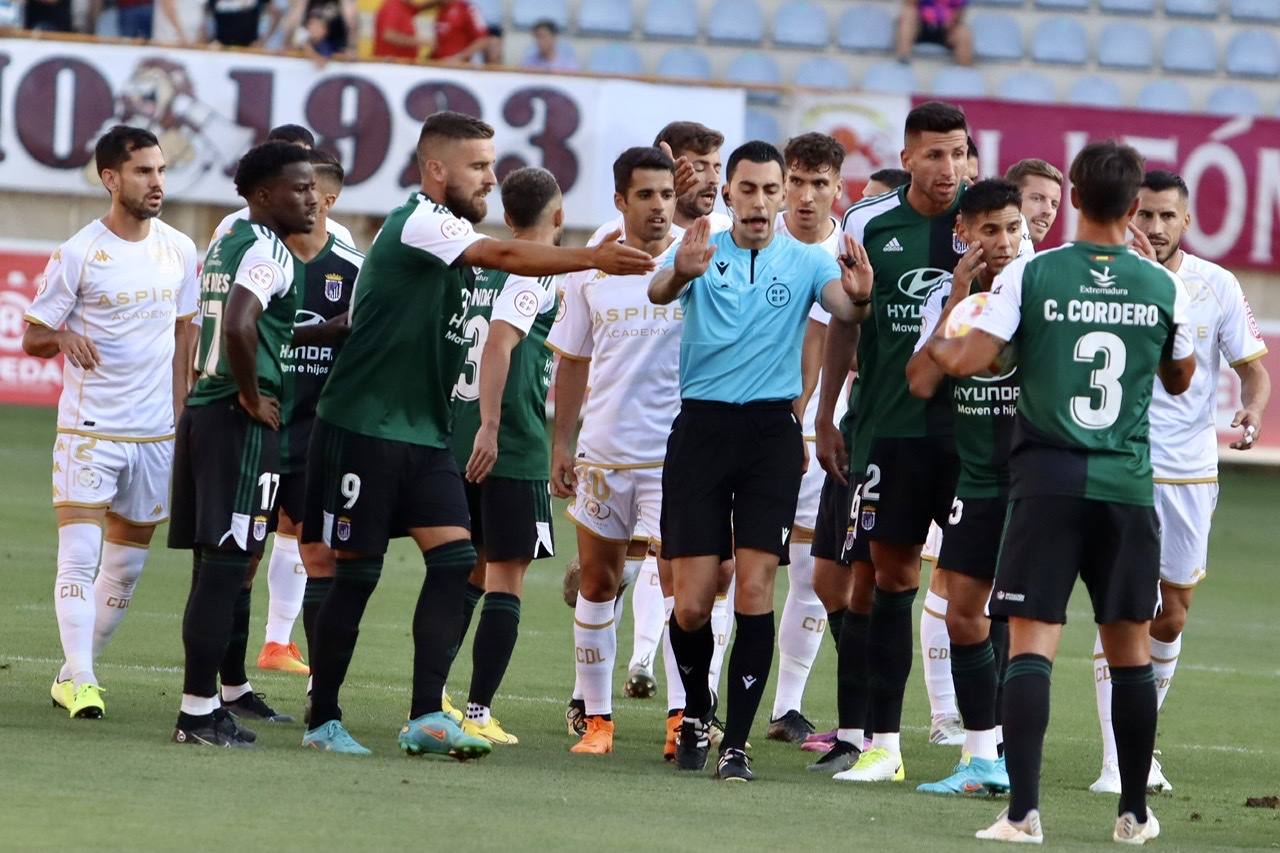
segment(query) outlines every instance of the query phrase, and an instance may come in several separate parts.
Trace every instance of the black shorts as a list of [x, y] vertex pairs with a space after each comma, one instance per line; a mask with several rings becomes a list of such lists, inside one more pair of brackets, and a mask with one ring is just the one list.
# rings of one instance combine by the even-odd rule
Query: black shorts
[[302, 542], [322, 541], [331, 548], [366, 554], [384, 554], [390, 539], [403, 536], [412, 528], [449, 526], [470, 529], [470, 519], [464, 487], [451, 450], [365, 436], [316, 419], [308, 459], [306, 506]]
[[[278, 512], [283, 512], [296, 525], [300, 525], [305, 517], [306, 493], [306, 476], [304, 470], [297, 470], [291, 473], [282, 474], [277, 502]], [[275, 531], [277, 513], [273, 518], [271, 530]]]
[[933, 26], [921, 22], [919, 30], [916, 39], [916, 43], [929, 43], [947, 46], [948, 30], [944, 27]]
[[471, 521], [471, 541], [478, 550], [483, 549], [486, 561], [536, 560], [554, 556], [554, 541], [549, 483], [545, 480], [522, 480], [489, 476], [480, 484], [464, 482]]
[[777, 555], [783, 564], [788, 563], [789, 546], [804, 466], [802, 430], [789, 401], [764, 401], [739, 405], [706, 401], [684, 400], [669, 437], [663, 472], [663, 494], [661, 518], [661, 545], [664, 558], [725, 554], [734, 548], [752, 548]]
[[848, 489], [848, 498], [844, 505], [843, 527], [840, 533], [838, 562], [844, 565], [851, 565], [855, 562], [871, 562], [869, 539], [861, 527], [861, 487], [865, 476], [850, 472], [849, 477], [851, 485]]
[[850, 486], [842, 484], [829, 475], [825, 479], [821, 495], [813, 542], [810, 552], [814, 558], [830, 560], [847, 567], [854, 561], [870, 562], [869, 550], [866, 537], [857, 538], [854, 523], [850, 516], [853, 493], [859, 479], [849, 473]]
[[993, 498], [955, 498], [946, 524], [943, 528], [943, 541], [937, 564], [940, 568], [990, 582], [994, 577], [1008, 504], [1007, 495]]
[[171, 513], [168, 541], [169, 548], [188, 549], [201, 546], [235, 550], [261, 555], [275, 511], [280, 481], [278, 443], [279, 433], [250, 418], [236, 400], [231, 398], [185, 408], [177, 427], [173, 463]]
[[1066, 609], [1077, 575], [1083, 580], [1091, 598], [1096, 623], [1103, 624], [1124, 620], [1141, 622], [1153, 619], [1157, 607], [1160, 563], [1160, 539], [1158, 519], [1154, 507], [1089, 500], [1078, 496], [1030, 496], [1010, 501], [989, 609], [992, 616], [1019, 617], [1060, 624], [1066, 623]]
[[859, 493], [858, 538], [906, 544], [924, 544], [932, 520], [945, 529], [959, 472], [959, 463], [951, 440], [935, 437], [918, 438], [878, 438], [873, 441]]

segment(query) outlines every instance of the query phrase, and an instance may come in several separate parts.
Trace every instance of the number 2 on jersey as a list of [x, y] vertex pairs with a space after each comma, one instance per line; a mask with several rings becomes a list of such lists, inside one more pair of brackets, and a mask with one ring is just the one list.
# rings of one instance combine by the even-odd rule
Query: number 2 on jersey
[[1071, 398], [1070, 410], [1073, 420], [1082, 427], [1093, 430], [1105, 429], [1113, 425], [1118, 418], [1123, 402], [1123, 389], [1120, 380], [1127, 363], [1127, 352], [1123, 341], [1114, 333], [1102, 331], [1092, 331], [1083, 335], [1077, 340], [1074, 351], [1074, 362], [1092, 365], [1100, 352], [1103, 357], [1102, 363], [1090, 373], [1090, 386], [1096, 393], [1096, 406], [1094, 395], [1079, 395]]
[[459, 400], [470, 401], [478, 399], [480, 362], [489, 331], [489, 322], [485, 317], [477, 315], [470, 318], [465, 325], [463, 333], [472, 342], [466, 353], [464, 364], [454, 389], [454, 396]]

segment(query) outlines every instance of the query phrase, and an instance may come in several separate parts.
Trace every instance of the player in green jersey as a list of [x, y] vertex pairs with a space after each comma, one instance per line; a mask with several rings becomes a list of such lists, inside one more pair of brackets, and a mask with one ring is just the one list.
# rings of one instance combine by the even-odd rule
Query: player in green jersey
[[990, 593], [1007, 505], [1008, 459], [1018, 388], [1015, 368], [996, 376], [986, 375], [949, 381], [923, 348], [934, 330], [945, 326], [952, 309], [972, 293], [989, 292], [993, 281], [1017, 256], [1022, 235], [1018, 187], [1001, 179], [976, 182], [961, 199], [957, 235], [970, 247], [957, 266], [951, 281], [933, 292], [924, 305], [920, 340], [906, 370], [912, 395], [927, 399], [940, 392], [948, 397], [953, 409], [956, 448], [961, 470], [935, 573], [944, 576], [948, 600], [944, 623], [950, 640], [950, 677], [954, 681], [957, 706], [965, 727], [964, 753], [969, 756], [947, 780], [919, 786], [924, 792], [969, 794], [1008, 790], [1008, 776], [998, 755], [997, 707], [999, 666], [984, 608]]
[[[550, 448], [546, 426], [546, 399], [551, 377], [551, 351], [543, 345], [557, 313], [559, 278], [550, 275], [537, 278], [479, 269], [462, 328], [472, 342], [453, 394], [453, 445], [458, 468], [464, 472], [471, 517], [471, 538], [479, 556], [465, 596], [461, 642], [480, 594], [485, 598], [474, 640], [472, 677], [463, 731], [500, 745], [519, 742], [491, 716], [490, 705], [508, 666], [517, 639], [524, 575], [531, 561], [554, 556], [549, 480]], [[514, 171], [504, 179], [501, 190], [506, 223], [515, 239], [559, 246], [564, 226], [563, 196], [553, 175], [544, 168], [528, 167]]]
[[1150, 657], [1149, 626], [1158, 601], [1160, 549], [1148, 438], [1148, 412], [1155, 375], [1172, 395], [1184, 392], [1191, 382], [1195, 361], [1184, 286], [1174, 274], [1125, 246], [1127, 224], [1135, 212], [1144, 163], [1135, 149], [1111, 141], [1088, 144], [1070, 167], [1072, 205], [1081, 211], [1074, 242], [1013, 263], [995, 280], [987, 306], [968, 335], [947, 340], [935, 334], [926, 345], [930, 357], [953, 377], [975, 376], [988, 368], [1008, 341], [1018, 345], [1020, 391], [1010, 467], [1010, 502], [990, 605], [991, 615], [1010, 619], [1010, 655], [1004, 689], [1006, 757], [1011, 785], [1010, 807], [978, 838], [1039, 843], [1042, 837], [1038, 808], [1041, 755], [1049, 714], [1050, 676], [1071, 591], [1078, 576], [1088, 588], [1113, 682], [1112, 708], [1122, 790], [1113, 840], [1141, 844], [1159, 834], [1159, 825], [1146, 805], [1146, 786], [1156, 731], [1156, 685]]
[[181, 710], [173, 736], [175, 743], [243, 747], [252, 741], [219, 704], [216, 680], [229, 645], [234, 611], [253, 557], [261, 554], [279, 483], [279, 434], [282, 406], [289, 394], [280, 356], [290, 345], [299, 290], [295, 287], [295, 261], [281, 238], [313, 228], [317, 209], [314, 174], [306, 149], [283, 142], [270, 142], [252, 149], [240, 160], [235, 177], [237, 191], [250, 204], [250, 219], [238, 222], [209, 252], [202, 275], [202, 325], [196, 364], [198, 377], [177, 430], [169, 547], [194, 550], [193, 582], [182, 623], [186, 661]]
[[523, 240], [491, 240], [473, 230], [488, 212], [485, 198], [496, 184], [492, 127], [460, 112], [438, 112], [424, 122], [417, 151], [422, 187], [390, 213], [368, 253], [357, 283], [348, 338], [331, 371], [319, 401], [308, 462], [308, 490], [303, 542], [320, 539], [338, 551], [334, 584], [316, 618], [311, 719], [304, 745], [327, 751], [366, 753], [343, 728], [337, 697], [353, 652], [361, 616], [378, 580], [389, 539], [407, 534], [421, 551], [427, 569], [413, 620], [415, 655], [410, 719], [401, 729], [400, 746], [409, 754], [444, 753], [464, 758], [488, 754], [489, 742], [464, 734], [454, 717], [442, 711], [443, 688], [461, 626], [465, 585], [476, 561], [463, 483], [449, 446], [452, 395], [468, 345], [462, 327], [476, 267], [538, 277], [591, 268], [631, 274], [653, 268], [651, 256], [618, 243], [616, 234], [592, 249], [566, 249]]

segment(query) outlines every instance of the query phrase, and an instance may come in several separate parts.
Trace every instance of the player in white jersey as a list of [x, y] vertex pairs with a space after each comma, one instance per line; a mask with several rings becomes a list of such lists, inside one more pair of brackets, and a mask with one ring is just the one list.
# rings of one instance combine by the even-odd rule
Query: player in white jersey
[[[556, 408], [552, 454], [551, 489], [558, 497], [575, 498], [568, 515], [578, 528], [577, 541], [581, 573], [574, 619], [576, 674], [585, 716], [585, 733], [570, 751], [582, 754], [603, 754], [613, 751], [612, 672], [616, 654], [615, 601], [629, 544], [638, 522], [650, 533], [659, 530], [662, 468], [667, 436], [679, 406], [679, 346], [682, 315], [676, 308], [649, 305], [647, 289], [651, 273], [621, 278], [592, 270], [566, 278], [561, 310], [546, 343], [561, 356], [555, 381]], [[671, 221], [675, 204], [675, 164], [658, 148], [638, 147], [625, 150], [615, 163], [615, 203], [626, 219], [626, 244], [662, 259], [672, 246]], [[573, 438], [580, 410], [584, 421], [574, 450]], [[589, 376], [593, 386], [583, 411]]]
[[[1187, 392], [1173, 397], [1157, 381], [1150, 407], [1150, 443], [1156, 506], [1161, 528], [1160, 611], [1151, 623], [1151, 657], [1156, 676], [1158, 709], [1163, 706], [1182, 646], [1182, 635], [1194, 589], [1206, 576], [1210, 525], [1218, 494], [1217, 469], [1218, 453], [1215, 417], [1220, 362], [1224, 358], [1240, 377], [1242, 406], [1231, 423], [1242, 430], [1242, 437], [1230, 445], [1233, 449], [1248, 451], [1259, 436], [1270, 393], [1270, 378], [1260, 359], [1267, 351], [1239, 282], [1227, 269], [1181, 250], [1181, 240], [1191, 220], [1187, 186], [1177, 174], [1161, 170], [1146, 173], [1133, 223], [1146, 236], [1157, 261], [1180, 277], [1187, 287], [1197, 368]], [[1111, 684], [1109, 668], [1099, 642], [1094, 649], [1094, 679], [1103, 738], [1103, 770], [1090, 789], [1097, 793], [1116, 793], [1120, 788], [1115, 740], [1111, 724]], [[1152, 790], [1173, 790], [1154, 758], [1147, 785]]]
[[[809, 314], [802, 359], [803, 393], [796, 401], [796, 412], [800, 416], [807, 457], [805, 474], [802, 480], [789, 550], [788, 592], [780, 619], [777, 641], [779, 652], [778, 678], [767, 738], [800, 743], [816, 730], [802, 712], [803, 691], [826, 629], [827, 610], [814, 589], [814, 558], [811, 552], [825, 474], [813, 451], [819, 397], [813, 393], [819, 381], [824, 341], [830, 314], [815, 302]], [[788, 166], [783, 211], [776, 216], [775, 229], [778, 234], [821, 247], [834, 257], [840, 252], [840, 222], [831, 215], [832, 203], [844, 193], [840, 175], [845, 153], [839, 142], [823, 133], [806, 133], [790, 139], [782, 155]], [[847, 401], [841, 398], [833, 417], [832, 426], [843, 416]]]
[[94, 153], [98, 175], [111, 196], [111, 209], [59, 247], [46, 265], [37, 296], [27, 311], [23, 350], [34, 357], [65, 357], [53, 460], [53, 497], [59, 540], [54, 602], [65, 661], [51, 688], [51, 698], [74, 718], [100, 718], [105, 709], [93, 664], [126, 614], [156, 526], [167, 519], [175, 417], [187, 392], [196, 332], [189, 319], [198, 311], [197, 253], [191, 239], [157, 219], [164, 199], [165, 160], [156, 137], [146, 130], [118, 125], [99, 140]]
[[1017, 185], [1022, 196], [1022, 213], [1025, 225], [1019, 255], [1034, 251], [1034, 247], [1042, 242], [1055, 221], [1061, 204], [1063, 176], [1059, 169], [1042, 159], [1030, 158], [1017, 162], [1006, 171], [1005, 179]]

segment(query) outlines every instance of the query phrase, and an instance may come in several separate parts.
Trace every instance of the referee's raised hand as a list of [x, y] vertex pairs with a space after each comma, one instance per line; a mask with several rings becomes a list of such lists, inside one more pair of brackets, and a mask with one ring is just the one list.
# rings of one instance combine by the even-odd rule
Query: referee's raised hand
[[682, 279], [691, 280], [702, 276], [707, 270], [716, 247], [708, 243], [710, 235], [710, 221], [704, 216], [697, 219], [685, 233], [677, 250], [674, 262], [675, 271]]
[[842, 237], [842, 251], [840, 256], [841, 284], [844, 291], [856, 305], [863, 304], [871, 297], [874, 280], [874, 273], [865, 248], [845, 233]]

